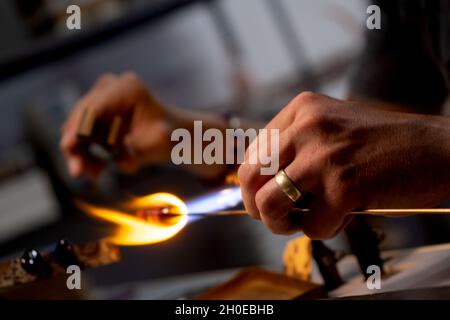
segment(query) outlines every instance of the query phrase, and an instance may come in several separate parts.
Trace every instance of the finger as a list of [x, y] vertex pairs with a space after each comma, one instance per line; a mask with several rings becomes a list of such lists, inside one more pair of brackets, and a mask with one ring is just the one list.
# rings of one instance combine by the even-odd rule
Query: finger
[[123, 157], [117, 160], [116, 163], [120, 170], [121, 171], [124, 173], [128, 174], [132, 174], [138, 171], [139, 167], [140, 167], [136, 160], [132, 157], [128, 156], [129, 157]]
[[[297, 151], [297, 156], [293, 163], [285, 168], [285, 172], [299, 190], [303, 193], [308, 192], [314, 194], [314, 199], [311, 204], [309, 210], [306, 214], [294, 211], [290, 213], [288, 218], [291, 220], [290, 231], [298, 231], [302, 230], [305, 234], [313, 239], [326, 239], [331, 237], [336, 234], [344, 222], [344, 215], [342, 213], [342, 209], [337, 206], [333, 207], [324, 197], [330, 198], [330, 195], [325, 194], [318, 177], [320, 177], [321, 167], [319, 162], [315, 160], [314, 155], [315, 145], [303, 146], [302, 151]], [[281, 198], [277, 203], [281, 203]]]
[[[238, 177], [241, 188], [242, 196], [245, 208], [251, 217], [258, 219], [260, 218], [259, 211], [255, 202], [255, 197], [258, 190], [274, 176], [272, 175], [261, 175], [261, 163], [252, 160], [258, 159], [257, 155], [249, 154], [252, 152], [257, 152], [257, 148], [249, 148], [247, 153], [246, 160], [238, 169]], [[295, 152], [291, 143], [291, 139], [290, 139], [282, 133], [279, 140], [278, 163], [281, 168], [294, 159]], [[258, 139], [255, 139], [255, 144]]]
[[[130, 108], [135, 106], [139, 103], [143, 103], [144, 102], [149, 105], [157, 105], [158, 103], [156, 99], [150, 94], [142, 80], [133, 72], [126, 72], [121, 74], [118, 82], [117, 80], [116, 88], [112, 89], [111, 96], [114, 96], [114, 99], [111, 99], [114, 105], [110, 110], [115, 112], [120, 111], [123, 113], [127, 112]], [[115, 110], [119, 106], [119, 110]]]
[[84, 175], [85, 176], [92, 180], [96, 180], [105, 167], [105, 163], [102, 161], [89, 156], [84, 156], [86, 157], [80, 157], [81, 161], [81, 167], [80, 171], [81, 171], [78, 176]]
[[137, 104], [139, 100], [146, 96], [149, 96], [144, 86], [137, 76], [132, 73], [127, 73], [117, 76], [108, 74], [100, 77], [88, 93], [82, 98], [79, 101], [74, 108], [74, 110], [78, 109], [91, 108], [95, 110], [97, 118], [101, 118], [104, 116], [113, 116], [126, 114]]
[[[283, 191], [274, 178], [271, 178], [256, 194], [255, 199], [256, 205], [259, 211], [262, 220], [273, 232], [283, 234], [288, 234], [298, 230], [292, 227], [291, 212], [295, 204]], [[306, 163], [310, 160], [300, 155], [295, 160], [284, 169], [287, 175], [298, 189], [303, 193], [315, 190], [318, 183], [317, 179], [317, 175], [312, 174], [316, 169]]]
[[111, 73], [108, 73], [104, 74], [97, 79], [90, 91], [92, 91], [99, 90], [111, 85], [113, 83], [118, 80], [119, 77], [116, 75]]
[[[313, 203], [308, 214], [305, 214], [299, 223], [295, 227], [295, 229], [303, 231], [309, 238], [316, 240], [325, 240], [334, 237], [349, 221], [352, 218], [346, 216], [345, 211], [327, 206], [326, 202], [319, 198], [313, 202]], [[350, 208], [349, 210], [346, 212], [350, 212]]]
[[131, 132], [125, 137], [124, 142], [127, 154], [135, 160], [138, 165], [145, 163], [149, 164], [154, 163], [159, 163], [167, 161], [170, 154], [170, 144], [160, 142], [170, 140], [170, 130], [167, 124], [163, 121], [155, 121], [153, 122], [138, 126], [134, 126]]
[[140, 166], [138, 160], [132, 150], [129, 148], [127, 143], [124, 143], [124, 147], [116, 157], [114, 160], [116, 164], [122, 172], [129, 174], [135, 173], [139, 168]]
[[105, 74], [98, 78], [93, 86], [86, 95], [79, 99], [79, 100], [75, 105], [70, 116], [69, 116], [67, 120], [62, 127], [62, 133], [68, 130], [72, 132], [74, 128], [78, 128], [78, 124], [81, 117], [82, 112], [87, 106], [95, 108], [95, 104], [91, 103], [92, 99], [92, 96], [100, 94], [100, 92], [106, 89], [107, 87], [112, 85], [118, 78], [116, 75], [110, 74]]
[[298, 95], [288, 103], [286, 107], [273, 118], [265, 128], [278, 128], [282, 131], [290, 127], [292, 123], [296, 120], [296, 115], [300, 109], [308, 108], [313, 106], [317, 99], [322, 99], [325, 97], [311, 92], [304, 91]]
[[98, 117], [98, 110], [101, 110], [103, 106], [108, 104], [101, 101], [107, 101], [110, 95], [108, 92], [117, 82], [118, 77], [111, 74], [107, 74], [102, 76], [98, 79], [89, 93], [80, 99], [74, 107], [71, 113], [62, 128], [62, 132], [60, 146], [66, 159], [70, 174], [74, 176], [80, 176], [86, 169], [86, 173], [91, 176], [98, 175], [98, 171], [101, 166], [97, 164], [92, 164], [92, 161], [88, 159], [83, 159], [85, 155], [84, 151], [79, 148], [78, 128], [84, 113], [87, 107], [95, 109]]
[[132, 131], [127, 134], [123, 140], [123, 147], [114, 160], [121, 171], [128, 174], [134, 173], [144, 164], [157, 164], [167, 162], [170, 151], [170, 145], [165, 143], [160, 142], [169, 140], [169, 129], [166, 123], [162, 121], [157, 121], [150, 123], [146, 123], [145, 126], [140, 125], [132, 126]]
[[280, 131], [281, 132], [287, 128], [291, 125], [295, 118], [295, 114], [293, 108], [289, 108], [287, 107], [284, 109], [279, 113], [267, 124], [265, 128], [270, 129], [279, 129]]
[[288, 215], [294, 206], [293, 201], [286, 196], [281, 190], [273, 177], [256, 193], [255, 199], [255, 203], [259, 212], [261, 220], [273, 233], [280, 234], [286, 234], [291, 233]]
[[83, 174], [91, 180], [94, 181], [96, 181], [102, 172], [105, 166], [101, 163], [94, 163], [96, 164], [92, 164], [86, 165], [84, 171], [83, 169]]
[[336, 232], [333, 237], [336, 236], [343, 230], [348, 226], [353, 219], [353, 215], [351, 214], [349, 214], [344, 217], [344, 220], [342, 224], [336, 231]]
[[295, 119], [295, 114], [297, 106], [295, 105], [297, 104], [296, 99], [294, 99], [288, 103], [287, 106], [282, 109], [282, 111], [277, 114], [266, 126], [266, 128], [270, 129], [275, 128], [280, 129], [280, 131], [282, 131], [288, 128], [292, 124]]
[[266, 181], [270, 179], [270, 176], [261, 175], [261, 165], [257, 161], [254, 148], [256, 148], [258, 138], [256, 138], [249, 147], [246, 151], [246, 157], [244, 163], [242, 163], [238, 170], [238, 177], [241, 188], [242, 197], [244, 205], [248, 214], [252, 217], [256, 219], [260, 219], [260, 215], [255, 200], [255, 196], [258, 189], [266, 183]]
[[82, 109], [78, 107], [73, 110], [63, 127], [63, 130], [60, 143], [60, 147], [65, 154], [69, 156], [76, 153], [77, 149], [76, 150], [77, 142], [77, 136], [78, 126], [81, 119], [83, 113]]
[[69, 172], [70, 175], [74, 177], [78, 177], [81, 175], [83, 166], [81, 157], [75, 155], [67, 158], [67, 164]]
[[62, 135], [60, 145], [61, 149], [67, 153], [77, 153], [77, 145], [78, 141], [77, 136], [78, 132], [78, 128], [81, 121], [86, 108], [91, 108], [98, 109], [99, 105], [98, 100], [98, 96], [104, 95], [102, 92], [106, 90], [106, 84], [112, 82], [112, 76], [106, 76], [102, 78], [104, 79], [99, 79], [92, 90], [91, 88], [90, 92], [78, 100], [67, 119], [62, 128]]

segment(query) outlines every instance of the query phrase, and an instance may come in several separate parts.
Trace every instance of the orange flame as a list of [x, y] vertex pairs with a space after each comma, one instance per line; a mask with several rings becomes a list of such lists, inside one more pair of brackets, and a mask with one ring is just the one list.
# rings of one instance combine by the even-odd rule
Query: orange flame
[[166, 193], [158, 193], [136, 198], [124, 205], [131, 210], [137, 210], [149, 208], [156, 208], [166, 206], [171, 206], [171, 212], [181, 213], [180, 217], [177, 217], [175, 223], [172, 219], [170, 225], [156, 221], [144, 220], [126, 213], [109, 209], [97, 207], [84, 203], [79, 203], [80, 208], [87, 213], [100, 219], [116, 224], [118, 228], [117, 232], [111, 236], [110, 241], [116, 244], [125, 246], [153, 244], [165, 241], [173, 237], [181, 231], [187, 223], [188, 219], [187, 215], [188, 209], [182, 200], [172, 194]]

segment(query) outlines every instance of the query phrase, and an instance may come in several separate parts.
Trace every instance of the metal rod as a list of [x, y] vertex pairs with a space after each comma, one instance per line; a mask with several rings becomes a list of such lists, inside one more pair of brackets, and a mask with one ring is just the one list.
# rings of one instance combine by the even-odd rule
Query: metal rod
[[[352, 211], [351, 214], [358, 215], [368, 215], [381, 216], [400, 217], [408, 215], [437, 215], [450, 214], [450, 208], [436, 208], [434, 209], [376, 209], [360, 210]], [[203, 217], [227, 216], [240, 215], [247, 215], [247, 212], [244, 210], [225, 210], [227, 211], [205, 212], [206, 213], [192, 212], [187, 214], [188, 216]], [[160, 215], [167, 216], [177, 216], [182, 215], [179, 213], [169, 212], [167, 213], [160, 213]], [[304, 209], [294, 208], [293, 211], [304, 213], [308, 213], [310, 209]]]

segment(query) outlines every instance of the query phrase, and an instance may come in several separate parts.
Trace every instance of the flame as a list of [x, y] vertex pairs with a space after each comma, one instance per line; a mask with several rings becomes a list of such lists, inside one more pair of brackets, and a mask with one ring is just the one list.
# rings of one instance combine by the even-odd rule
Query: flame
[[132, 215], [122, 212], [110, 209], [98, 207], [89, 204], [78, 202], [80, 208], [87, 213], [100, 219], [116, 224], [119, 227], [115, 234], [111, 236], [110, 241], [118, 245], [128, 246], [135, 245], [144, 245], [157, 243], [165, 241], [173, 237], [177, 234], [184, 228], [188, 221], [187, 214], [188, 210], [184, 202], [174, 195], [167, 193], [156, 193], [134, 199], [124, 205], [125, 207], [134, 210], [138, 210], [148, 208], [156, 208], [164, 206], [170, 206], [172, 212], [176, 212], [182, 214], [174, 221], [172, 219], [170, 225], [155, 221], [147, 221]]

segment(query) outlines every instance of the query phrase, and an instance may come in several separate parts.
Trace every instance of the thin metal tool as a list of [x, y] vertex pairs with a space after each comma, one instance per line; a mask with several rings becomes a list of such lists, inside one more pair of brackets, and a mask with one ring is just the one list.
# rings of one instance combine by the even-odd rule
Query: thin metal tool
[[[349, 214], [360, 215], [389, 216], [390, 217], [399, 217], [411, 215], [439, 215], [450, 214], [450, 208], [434, 208], [432, 209], [377, 209], [359, 210], [353, 211]], [[247, 212], [244, 210], [224, 210], [226, 211], [204, 212], [206, 213], [193, 212], [187, 213], [188, 216], [199, 217], [205, 217], [228, 216], [243, 215], [247, 215]], [[171, 216], [176, 217], [184, 214], [172, 212], [166, 212], [156, 213], [153, 214], [170, 217]], [[295, 208], [291, 211], [308, 214], [310, 209], [304, 209]]]

